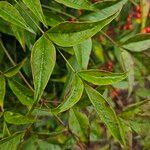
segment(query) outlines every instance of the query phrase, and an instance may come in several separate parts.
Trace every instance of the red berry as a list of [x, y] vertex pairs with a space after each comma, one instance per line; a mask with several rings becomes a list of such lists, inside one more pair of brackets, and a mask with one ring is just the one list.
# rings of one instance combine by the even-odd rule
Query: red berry
[[143, 33], [150, 33], [150, 27], [145, 27], [143, 31]]
[[69, 18], [68, 21], [72, 23], [76, 22], [78, 20], [75, 18]]

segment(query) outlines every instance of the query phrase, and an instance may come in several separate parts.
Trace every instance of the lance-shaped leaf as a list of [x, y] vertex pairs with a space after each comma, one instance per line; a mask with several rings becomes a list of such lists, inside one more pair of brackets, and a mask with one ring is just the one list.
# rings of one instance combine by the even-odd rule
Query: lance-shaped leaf
[[122, 47], [128, 50], [135, 52], [140, 52], [146, 50], [150, 48], [150, 34], [138, 34], [134, 36], [133, 36], [127, 40], [123, 43], [122, 42]]
[[97, 3], [93, 5], [97, 10], [98, 11], [91, 12], [87, 14], [80, 17], [80, 20], [96, 21], [99, 21], [104, 19], [121, 10], [123, 6], [127, 1], [128, 0], [118, 0], [116, 1], [104, 1]]
[[24, 51], [25, 51], [25, 38], [24, 29], [20, 28], [15, 25], [11, 25], [11, 29], [12, 29], [14, 35], [21, 45]]
[[87, 81], [96, 85], [107, 85], [115, 83], [120, 81], [126, 78], [127, 77], [127, 73], [114, 73], [103, 71], [96, 70], [90, 69], [92, 70], [82, 71], [78, 73], [81, 78]]
[[6, 87], [5, 88], [6, 84], [5, 77], [2, 75], [0, 75], [0, 112], [3, 111], [4, 100]]
[[69, 112], [69, 127], [73, 133], [74, 133], [79, 136], [82, 141], [86, 141], [88, 140], [89, 128], [90, 127], [88, 118], [87, 117], [84, 113], [80, 112], [79, 111], [75, 109], [71, 109]]
[[121, 60], [122, 66], [125, 72], [126, 70], [128, 73], [128, 95], [129, 97], [132, 92], [134, 85], [134, 62], [132, 57], [130, 53], [124, 50], [121, 52]]
[[34, 93], [27, 88], [22, 85], [18, 82], [14, 80], [8, 80], [9, 86], [20, 102], [24, 105], [28, 107], [31, 107], [34, 101], [33, 94]]
[[51, 111], [56, 114], [57, 114], [65, 111], [69, 109], [75, 105], [80, 99], [82, 95], [84, 87], [82, 80], [77, 76], [75, 76], [75, 79], [74, 79], [72, 84], [70, 88], [71, 88], [66, 99], [67, 100], [65, 100], [56, 108]]
[[19, 13], [15, 7], [14, 7], [9, 3], [5, 1], [0, 1], [0, 17], [9, 22], [20, 27], [21, 28], [23, 28], [29, 31], [34, 33], [34, 31], [27, 25], [25, 21]]
[[4, 150], [16, 150], [17, 149], [23, 135], [23, 133], [15, 133], [15, 134], [9, 137], [5, 138], [1, 140], [0, 141], [0, 148], [2, 148]]
[[104, 99], [101, 94], [91, 87], [87, 85], [85, 86], [86, 92], [87, 94], [98, 115], [105, 124], [109, 130], [112, 135], [121, 143], [124, 144], [122, 136], [122, 131], [120, 130], [120, 126], [119, 121], [114, 110], [113, 109], [108, 103], [107, 100]]
[[90, 56], [92, 48], [92, 42], [91, 38], [85, 41], [80, 44], [73, 47], [74, 49], [74, 53], [75, 51], [76, 58], [78, 62], [78, 63], [82, 69], [87, 69], [87, 68], [89, 61]]
[[3, 138], [5, 138], [11, 135], [7, 126], [6, 122], [4, 122], [3, 125]]
[[117, 17], [118, 13], [117, 13], [103, 20], [96, 22], [75, 22], [77, 23], [65, 22], [60, 24], [52, 28], [46, 32], [46, 33], [51, 40], [58, 45], [64, 47], [70, 47], [81, 43], [94, 35], [98, 32], [105, 26], [110, 23], [113, 19]]
[[138, 102], [134, 104], [132, 104], [128, 106], [121, 112], [120, 116], [127, 119], [132, 118], [136, 115], [143, 111], [142, 108], [143, 105], [148, 105], [146, 104], [150, 102], [150, 100], [143, 100], [145, 101]]
[[24, 116], [18, 113], [15, 113], [8, 111], [4, 113], [4, 118], [7, 123], [17, 125], [21, 125], [33, 123], [35, 120], [33, 117], [29, 116]]
[[43, 13], [41, 5], [40, 0], [33, 0], [35, 1], [27, 0], [23, 0], [23, 1], [26, 5], [34, 14], [39, 20], [40, 21], [46, 26], [44, 27], [47, 27], [45, 19]]
[[7, 77], [11, 77], [17, 74], [21, 68], [22, 68], [25, 63], [27, 59], [25, 58], [24, 60], [15, 66], [4, 72], [4, 75]]
[[93, 10], [94, 10], [94, 6], [87, 0], [54, 0], [57, 2], [65, 5], [72, 8], [77, 9]]
[[37, 102], [40, 98], [41, 97], [46, 86], [49, 80], [51, 74], [55, 65], [56, 55], [56, 53], [54, 45], [43, 35], [35, 44], [33, 47], [31, 55], [31, 64], [33, 76], [34, 82], [35, 93], [34, 94], [34, 100]]

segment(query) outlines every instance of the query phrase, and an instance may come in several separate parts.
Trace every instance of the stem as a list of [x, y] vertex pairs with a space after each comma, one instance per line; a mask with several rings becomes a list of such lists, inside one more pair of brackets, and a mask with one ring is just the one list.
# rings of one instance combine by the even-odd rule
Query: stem
[[[1, 40], [0, 39], [0, 43], [6, 55], [14, 67], [15, 65], [16, 67], [16, 64], [11, 57], [9, 53], [8, 53]], [[20, 71], [19, 70], [19, 74], [20, 76], [29, 88], [33, 91], [33, 88], [32, 87], [28, 82]]]
[[66, 62], [73, 72], [76, 73], [76, 71], [74, 69], [65, 57], [60, 51], [61, 50], [57, 49], [60, 54]]
[[115, 42], [112, 38], [102, 31], [100, 31], [106, 38], [116, 46], [120, 48], [120, 45], [117, 45], [119, 44]]

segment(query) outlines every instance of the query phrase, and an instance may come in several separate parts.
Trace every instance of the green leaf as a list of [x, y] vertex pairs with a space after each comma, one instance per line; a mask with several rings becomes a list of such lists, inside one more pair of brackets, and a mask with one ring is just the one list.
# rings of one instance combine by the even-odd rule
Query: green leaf
[[150, 128], [150, 119], [149, 118], [137, 117], [135, 119], [129, 120], [128, 119], [129, 125], [132, 129], [133, 130], [140, 135], [149, 135], [150, 133], [149, 126]]
[[145, 0], [141, 0], [141, 5], [142, 15], [141, 19], [142, 17], [141, 25], [141, 29], [144, 29], [146, 25], [148, 17], [149, 17], [148, 14], [149, 16], [150, 5], [149, 1]]
[[5, 138], [11, 135], [8, 128], [7, 129], [7, 125], [4, 121], [3, 126], [3, 138]]
[[14, 35], [21, 45], [23, 49], [24, 51], [25, 49], [25, 42], [24, 29], [22, 29], [18, 27], [15, 25], [11, 25], [12, 30]]
[[78, 72], [79, 76], [83, 79], [87, 81], [96, 85], [106, 85], [113, 84], [122, 80], [126, 78], [127, 77], [127, 73], [114, 73], [103, 71], [91, 69], [92, 70], [87, 70]]
[[133, 36], [127, 40], [123, 43], [122, 42], [122, 47], [133, 52], [141, 52], [150, 48], [150, 34], [138, 34], [134, 36]]
[[103, 20], [96, 22], [75, 22], [77, 23], [65, 22], [60, 24], [52, 28], [46, 32], [46, 33], [51, 40], [58, 45], [64, 47], [68, 47], [76, 45], [81, 43], [89, 38], [93, 36], [98, 32], [105, 26], [110, 23], [113, 19], [117, 17], [118, 13], [117, 13]]
[[[39, 22], [37, 18], [36, 17], [32, 12], [22, 1], [18, 1], [15, 6], [15, 7], [23, 18], [24, 18], [25, 22], [27, 23], [29, 27], [33, 29], [35, 33], [34, 35], [35, 37], [35, 34], [39, 32]], [[27, 34], [26, 31], [25, 34]]]
[[94, 8], [92, 4], [87, 0], [54, 0], [57, 2], [65, 5], [66, 6], [76, 9], [81, 9], [90, 10], [94, 10]]
[[87, 14], [80, 17], [80, 20], [96, 21], [99, 21], [104, 19], [108, 17], [121, 10], [123, 6], [127, 1], [128, 0], [119, 0], [115, 1], [104, 1], [94, 4], [94, 6], [97, 10], [98, 11], [91, 12]]
[[44, 14], [47, 24], [48, 25], [52, 27], [57, 25], [58, 24], [62, 22], [64, 22], [64, 20], [60, 17], [62, 16], [58, 15], [55, 13], [51, 11], [45, 9], [44, 11], [43, 9]]
[[148, 105], [146, 104], [150, 102], [150, 100], [143, 100], [145, 101], [138, 102], [134, 104], [132, 104], [128, 106], [125, 108], [124, 109], [121, 113], [120, 116], [127, 119], [132, 118], [137, 114], [140, 114], [138, 113], [142, 112], [142, 106], [144, 105]]
[[130, 53], [124, 50], [121, 52], [121, 60], [122, 66], [125, 72], [126, 70], [128, 73], [128, 95], [129, 97], [132, 92], [134, 85], [134, 62], [132, 57]]
[[14, 35], [13, 34], [10, 24], [1, 18], [0, 21], [0, 32], [10, 35]]
[[33, 76], [34, 82], [34, 86], [35, 90], [34, 99], [36, 103], [39, 99], [40, 99], [47, 84], [49, 80], [51, 74], [55, 65], [56, 57], [56, 53], [54, 45], [43, 35], [34, 45], [32, 50], [31, 57], [31, 64]]
[[15, 7], [14, 7], [9, 3], [5, 1], [0, 1], [0, 17], [9, 22], [15, 25], [21, 27], [19, 28], [23, 28], [33, 33], [35, 32], [29, 27], [28, 26], [25, 21], [19, 13]]
[[41, 5], [40, 0], [33, 0], [35, 1], [27, 0], [23, 0], [23, 1], [26, 5], [34, 14], [45, 26], [46, 27], [47, 27], [45, 19], [43, 13]]
[[104, 122], [107, 127], [112, 135], [121, 143], [124, 144], [123, 140], [121, 136], [120, 125], [117, 117], [115, 112], [112, 107], [108, 104], [107, 100], [104, 99], [101, 94], [91, 87], [87, 85], [85, 86], [86, 92], [91, 102], [99, 116], [101, 118], [102, 122]]
[[4, 118], [7, 123], [17, 125], [21, 125], [33, 123], [35, 120], [33, 117], [28, 116], [24, 116], [18, 113], [14, 113], [9, 111], [6, 111], [4, 114]]
[[4, 102], [5, 92], [6, 88], [5, 90], [6, 87], [4, 86], [6, 86], [5, 77], [2, 75], [0, 75], [0, 112], [3, 111], [4, 107], [3, 109], [4, 106]]
[[4, 72], [4, 75], [7, 77], [11, 77], [17, 74], [23, 66], [25, 63], [27, 59], [25, 58], [24, 60], [15, 66]]
[[17, 133], [7, 138], [5, 138], [1, 140], [0, 141], [0, 148], [2, 148], [2, 150], [17, 150], [19, 144], [23, 135], [23, 133]]
[[77, 76], [76, 75], [73, 81], [71, 86], [69, 87], [71, 88], [69, 92], [68, 93], [66, 100], [65, 100], [56, 108], [51, 111], [55, 114], [61, 113], [69, 109], [75, 105], [80, 99], [82, 95], [84, 87], [82, 80]]
[[69, 112], [69, 127], [73, 133], [74, 133], [80, 137], [81, 141], [85, 141], [84, 142], [88, 140], [89, 128], [90, 127], [88, 118], [87, 117], [84, 113], [80, 112], [79, 111], [75, 109], [71, 109]]
[[89, 61], [92, 48], [92, 41], [93, 40], [89, 39], [85, 41], [80, 44], [73, 47], [74, 49], [74, 53], [75, 51], [76, 58], [78, 62], [78, 63], [82, 69], [87, 69]]
[[31, 107], [34, 102], [33, 95], [32, 91], [31, 91], [27, 88], [22, 85], [18, 82], [14, 80], [8, 80], [9, 86], [20, 102], [24, 105], [28, 107]]

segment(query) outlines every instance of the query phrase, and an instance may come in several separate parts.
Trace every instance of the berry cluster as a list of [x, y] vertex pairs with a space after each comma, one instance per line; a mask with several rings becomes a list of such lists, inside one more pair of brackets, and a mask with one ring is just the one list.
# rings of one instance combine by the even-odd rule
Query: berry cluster
[[[127, 16], [127, 20], [125, 25], [121, 26], [121, 29], [128, 30], [134, 29], [133, 28], [133, 21], [136, 21], [136, 23], [141, 23], [142, 13], [141, 6], [137, 6], [133, 8], [132, 13], [131, 13]], [[150, 27], [145, 27], [143, 31], [141, 32], [146, 33], [150, 33]], [[150, 11], [148, 15], [150, 18]]]

